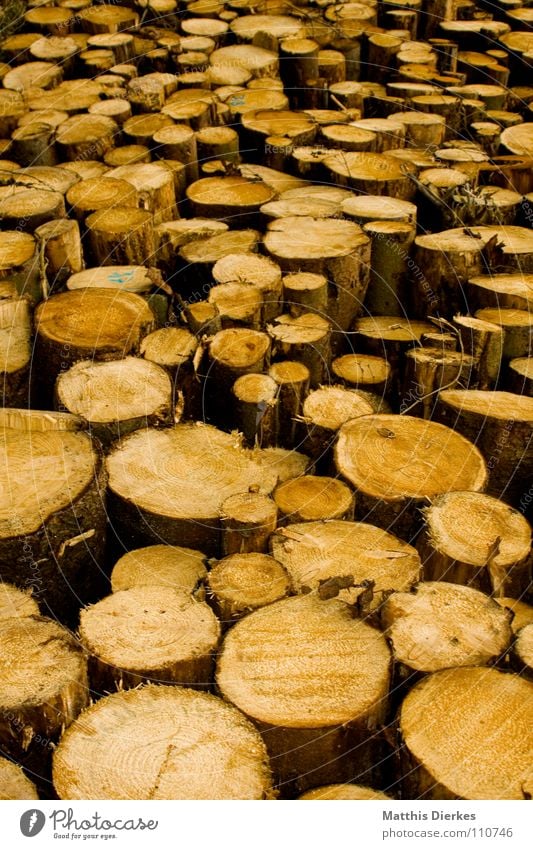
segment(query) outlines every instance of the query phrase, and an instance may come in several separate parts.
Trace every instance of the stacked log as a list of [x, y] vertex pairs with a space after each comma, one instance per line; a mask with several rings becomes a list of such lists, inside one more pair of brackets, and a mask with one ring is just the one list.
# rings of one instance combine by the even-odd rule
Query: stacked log
[[[41, 706], [0, 740], [1, 754], [37, 771], [44, 796], [50, 746], [86, 703], [87, 679], [75, 669], [76, 699], [65, 693], [53, 643], [69, 647], [71, 638], [40, 613], [77, 628], [88, 653], [92, 695], [153, 680], [167, 684], [103, 698], [66, 732], [56, 754], [54, 793], [61, 798], [272, 798], [272, 784], [263, 735], [280, 795], [307, 798], [521, 798], [533, 792], [526, 754], [531, 683], [531, 598], [533, 267], [533, 170], [530, 12], [509, 0], [487, 9], [468, 2], [347, 3], [192, 2], [179, 11], [174, 0], [90, 4], [89, 0], [32, 1], [0, 39], [0, 350], [2, 357], [3, 506], [0, 517], [0, 627], [10, 647], [43, 629], [31, 666], [5, 648], [15, 679], [42, 681], [42, 663], [70, 706], [55, 713], [45, 746], [36, 747], [45, 704], [25, 689], [19, 698]], [[385, 728], [398, 707], [398, 758], [387, 757]], [[33, 792], [15, 765], [5, 780], [7, 796]], [[190, 690], [214, 687], [213, 652], [220, 651], [217, 684], [226, 702]], [[491, 736], [491, 763], [471, 742]], [[514, 710], [524, 723], [515, 735], [508, 722]], [[190, 748], [190, 732], [212, 743]], [[117, 740], [123, 756], [110, 763]]]
[[[256, 729], [232, 706], [213, 696], [188, 689], [150, 685], [145, 687], [108, 696], [88, 709], [63, 737], [54, 757], [53, 773], [55, 790], [61, 799], [228, 799], [263, 799], [272, 797], [271, 776], [265, 747]], [[101, 765], [97, 771], [86, 771], [84, 766], [89, 761]], [[143, 769], [131, 770], [128, 763], [142, 759]], [[125, 754], [119, 759], [113, 754], [117, 748]], [[214, 767], [206, 774], [204, 766], [206, 761]], [[191, 747], [191, 732], [199, 743]], [[80, 784], [79, 779], [83, 774], [85, 780]]]

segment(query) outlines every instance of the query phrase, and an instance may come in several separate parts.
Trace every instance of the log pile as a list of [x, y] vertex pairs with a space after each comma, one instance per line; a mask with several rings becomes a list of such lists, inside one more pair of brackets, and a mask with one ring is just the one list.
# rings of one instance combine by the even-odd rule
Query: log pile
[[9, 14], [0, 8], [0, 451], [0, 799], [223, 799], [523, 799], [531, 794], [533, 706], [533, 599], [531, 534], [533, 457], [533, 46], [530, 10], [504, 0], [495, 3], [367, 0], [357, 3], [254, 0], [181, 4], [170, 2], [28, 2], [18, 20]]

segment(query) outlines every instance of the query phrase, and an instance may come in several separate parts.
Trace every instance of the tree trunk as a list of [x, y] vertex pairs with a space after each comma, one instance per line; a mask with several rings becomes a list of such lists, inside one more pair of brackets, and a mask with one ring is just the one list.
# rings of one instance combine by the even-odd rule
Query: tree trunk
[[81, 643], [89, 655], [89, 673], [91, 688], [99, 694], [133, 688], [147, 682], [185, 685], [190, 687], [209, 688], [213, 676], [214, 656], [220, 637], [220, 626], [210, 607], [173, 587], [143, 585], [115, 592], [81, 612], [79, 630]]
[[153, 217], [148, 211], [120, 206], [111, 209], [103, 208], [89, 215], [86, 221], [88, 231], [91, 255], [95, 265], [137, 265], [153, 263], [154, 253]]
[[49, 291], [64, 287], [69, 277], [82, 271], [83, 265], [83, 258], [79, 226], [77, 222], [64, 218], [60, 218], [46, 223], [40, 226], [35, 233], [39, 241], [40, 249], [44, 255], [45, 270]]
[[346, 354], [332, 361], [332, 372], [335, 377], [336, 381], [348, 388], [366, 390], [382, 398], [387, 394], [391, 373], [391, 367], [384, 357], [361, 354]]
[[425, 527], [418, 544], [424, 566], [425, 580], [442, 580], [474, 587], [497, 597], [506, 595], [519, 596], [525, 592], [531, 579], [530, 528], [524, 517], [516, 510], [490, 496], [471, 492], [455, 492], [439, 496], [423, 511]]
[[202, 589], [202, 583], [207, 576], [206, 557], [201, 551], [180, 547], [159, 544], [137, 549], [125, 553], [116, 563], [111, 574], [111, 590], [115, 592], [148, 585], [175, 589], [181, 592], [200, 596]]
[[59, 375], [55, 386], [56, 407], [59, 411], [72, 413], [82, 419], [91, 433], [106, 447], [116, 440], [140, 428], [170, 425], [173, 421], [172, 383], [163, 369], [154, 363], [134, 357], [127, 357], [123, 360], [96, 363], [91, 360], [79, 362]]
[[46, 408], [51, 406], [55, 381], [58, 375], [80, 360], [115, 360], [138, 352], [142, 338], [154, 329], [154, 315], [146, 301], [137, 295], [112, 289], [89, 288], [71, 291], [53, 296], [38, 307], [35, 314], [35, 327], [36, 331], [35, 352], [44, 369], [34, 387], [34, 391]]
[[511, 666], [516, 672], [529, 681], [533, 681], [533, 625], [526, 625], [518, 634], [511, 651]]
[[[404, 683], [411, 687], [421, 673], [430, 673], [445, 669], [459, 667], [488, 666], [503, 662], [512, 639], [511, 614], [478, 590], [443, 582], [422, 582], [409, 593], [395, 593], [386, 600], [381, 612], [381, 620], [384, 632], [391, 644], [394, 660], [397, 686], [401, 687]], [[425, 640], [420, 640], [420, 634], [425, 634]]]
[[212, 272], [213, 279], [220, 284], [225, 284], [239, 282], [252, 285], [260, 292], [262, 302], [260, 319], [262, 326], [277, 317], [281, 311], [282, 277], [279, 265], [267, 257], [253, 253], [235, 252], [226, 255], [218, 260], [213, 267]]
[[477, 363], [475, 358], [465, 353], [426, 347], [421, 348], [413, 348], [405, 353], [406, 366], [404, 384], [399, 410], [403, 414], [408, 412], [426, 419], [432, 419], [440, 390], [457, 386], [468, 388], [473, 384]]
[[[381, 634], [362, 621], [354, 620], [345, 604], [337, 600], [323, 601], [315, 594], [280, 601], [254, 612], [236, 624], [227, 635], [218, 663], [217, 684], [223, 696], [251, 718], [260, 729], [268, 748], [275, 777], [285, 796], [302, 793], [311, 786], [336, 780], [347, 781], [363, 777], [368, 781], [377, 782], [382, 743], [378, 731], [386, 716], [389, 681], [390, 650]], [[310, 644], [314, 646], [305, 674], [295, 686], [295, 672]], [[358, 753], [357, 765], [350, 754], [356, 745]], [[246, 659], [242, 654], [242, 646], [246, 646]], [[293, 698], [298, 686], [298, 699]]]
[[260, 608], [286, 597], [290, 590], [290, 583], [286, 570], [273, 558], [265, 554], [253, 553], [233, 554], [212, 564], [207, 581], [207, 598], [222, 623], [229, 625], [256, 609]]
[[[459, 668], [441, 671], [425, 678], [412, 689], [402, 704], [399, 720], [399, 730], [403, 744], [399, 751], [402, 797], [409, 799], [471, 800], [486, 799], [524, 799], [523, 786], [529, 767], [528, 752], [533, 744], [531, 723], [523, 708], [531, 700], [532, 684], [519, 678], [493, 669]], [[483, 736], [491, 740], [490, 752], [480, 749], [479, 742]]]
[[392, 591], [407, 592], [421, 579], [421, 563], [417, 551], [410, 545], [389, 533], [366, 522], [354, 522], [330, 520], [292, 524], [284, 528], [279, 528], [270, 540], [271, 553], [288, 571], [294, 592], [305, 593], [308, 588], [319, 589], [336, 583], [339, 598], [357, 608], [360, 613], [372, 613], [377, 610]]
[[370, 241], [357, 225], [350, 222], [334, 219], [316, 219], [308, 217], [292, 216], [270, 223], [264, 241], [265, 248], [285, 272], [298, 272], [303, 271], [324, 275], [328, 280], [328, 301], [326, 315], [335, 331], [349, 329], [355, 316], [361, 313], [369, 279], [370, 251]]
[[301, 430], [304, 449], [315, 461], [320, 463], [327, 475], [331, 469], [331, 449], [335, 440], [340, 427], [347, 421], [360, 416], [366, 416], [376, 412], [380, 404], [379, 398], [373, 396], [369, 393], [345, 388], [340, 386], [322, 386], [309, 394], [304, 401], [301, 418], [302, 424]]
[[502, 329], [497, 324], [468, 316], [454, 316], [453, 323], [459, 332], [463, 351], [474, 358], [476, 362], [477, 385], [479, 389], [493, 389], [500, 377], [505, 337]]
[[289, 314], [282, 314], [275, 320], [275, 324], [267, 326], [272, 340], [274, 356], [300, 362], [307, 367], [311, 386], [318, 386], [329, 381], [329, 366], [331, 358], [330, 341], [330, 325], [325, 319], [315, 313], [304, 313], [294, 319]]
[[0, 688], [0, 742], [4, 754], [18, 762], [43, 785], [48, 782], [52, 752], [62, 733], [89, 703], [89, 693], [87, 677], [87, 661], [77, 641], [69, 631], [52, 620], [39, 616], [28, 616], [21, 619], [11, 618], [0, 621], [0, 642], [3, 667], [10, 672]]
[[39, 800], [39, 795], [35, 785], [24, 773], [21, 767], [6, 758], [0, 757], [0, 800]]
[[13, 298], [0, 301], [0, 377], [2, 389], [1, 398], [1, 405], [5, 407], [27, 407], [29, 400], [29, 387], [31, 359], [31, 321], [29, 304], [27, 298]]
[[256, 374], [244, 374], [235, 381], [232, 390], [236, 405], [235, 416], [238, 430], [243, 434], [245, 442], [250, 447], [256, 445], [263, 447], [276, 444], [277, 433], [278, 429], [277, 423], [278, 413], [277, 407], [278, 393], [278, 387], [274, 379], [270, 375]]
[[252, 489], [247, 492], [232, 495], [222, 503], [220, 510], [221, 522], [223, 530], [222, 547], [225, 555], [242, 554], [253, 552], [263, 553], [267, 551], [269, 536], [275, 531], [277, 522], [277, 507], [275, 502], [266, 496]]
[[80, 603], [92, 601], [100, 594], [105, 580], [99, 565], [102, 561], [105, 532], [105, 513], [102, 497], [105, 475], [101, 459], [96, 453], [87, 434], [52, 429], [44, 421], [42, 430], [32, 430], [32, 418], [27, 422], [8, 421], [4, 431], [5, 474], [18, 484], [5, 489], [6, 508], [10, 513], [0, 529], [0, 571], [2, 579], [23, 588], [31, 588], [36, 598], [42, 601], [42, 609], [67, 624], [75, 622]]
[[348, 422], [341, 427], [335, 449], [335, 461], [339, 473], [351, 483], [356, 491], [356, 514], [362, 518], [371, 516], [374, 523], [381, 527], [390, 529], [404, 539], [411, 540], [419, 528], [419, 509], [426, 499], [448, 491], [465, 490], [480, 491], [487, 485], [487, 468], [479, 451], [472, 443], [449, 428], [413, 417], [381, 414], [364, 416]]
[[269, 370], [269, 376], [277, 383], [277, 443], [283, 446], [291, 447], [295, 444], [299, 418], [302, 412], [303, 404], [309, 390], [310, 372], [306, 365], [297, 361], [283, 360], [273, 364]]
[[528, 489], [533, 472], [533, 399], [506, 392], [471, 390], [447, 390], [440, 393], [436, 414], [438, 420], [453, 427], [476, 444], [486, 460], [489, 475], [487, 492], [517, 506], [521, 497]]
[[373, 315], [404, 315], [408, 299], [410, 279], [409, 259], [410, 249], [415, 237], [415, 225], [402, 222], [374, 221], [364, 225], [364, 232], [371, 238], [371, 268], [369, 284], [365, 299], [365, 307]]
[[279, 512], [279, 524], [284, 525], [300, 522], [325, 520], [330, 519], [342, 519], [353, 520], [354, 508], [354, 495], [347, 485], [334, 478], [306, 475], [284, 482], [277, 487], [273, 496]]
[[[115, 694], [96, 702], [64, 736], [54, 756], [53, 778], [55, 790], [60, 799], [174, 799], [178, 800], [223, 799], [268, 799], [273, 797], [270, 771], [266, 749], [257, 730], [239, 712], [219, 698], [187, 688], [149, 686]], [[87, 767], [90, 762], [102, 764], [102, 770], [96, 772]], [[143, 770], [135, 768], [139, 758], [144, 762]], [[208, 763], [217, 765], [215, 771], [205, 769]], [[191, 747], [191, 738], [199, 742]], [[116, 750], [121, 751], [121, 758], [116, 757]]]
[[247, 492], [250, 486], [258, 486], [261, 494], [269, 494], [276, 484], [277, 474], [267, 466], [259, 466], [252, 453], [242, 448], [233, 435], [223, 433], [210, 426], [195, 423], [178, 425], [171, 429], [145, 429], [129, 436], [111, 452], [108, 458], [109, 482], [109, 512], [117, 540], [126, 548], [162, 542], [199, 549], [210, 555], [218, 555], [221, 550], [220, 508], [227, 497]]

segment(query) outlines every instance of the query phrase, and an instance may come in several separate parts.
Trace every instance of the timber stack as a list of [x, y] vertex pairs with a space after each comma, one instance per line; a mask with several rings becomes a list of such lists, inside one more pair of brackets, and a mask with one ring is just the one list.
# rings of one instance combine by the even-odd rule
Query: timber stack
[[18, 18], [6, 0], [0, 11], [0, 453], [0, 799], [530, 799], [533, 715], [533, 486], [533, 15], [518, 2], [494, 2], [282, 0], [121, 0], [29, 0]]

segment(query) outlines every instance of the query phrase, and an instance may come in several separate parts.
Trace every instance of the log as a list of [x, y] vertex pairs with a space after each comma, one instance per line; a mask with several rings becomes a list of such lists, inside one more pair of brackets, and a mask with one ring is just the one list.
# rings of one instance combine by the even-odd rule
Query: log
[[137, 163], [141, 164], [150, 163], [151, 159], [151, 152], [145, 145], [125, 145], [120, 147], [111, 149], [104, 157], [105, 164], [111, 168], [133, 165]]
[[11, 90], [24, 93], [37, 89], [53, 89], [62, 82], [62, 69], [57, 65], [50, 62], [28, 62], [13, 68], [7, 72], [3, 79], [3, 85], [5, 89]]
[[533, 625], [527, 625], [520, 630], [512, 647], [510, 655], [511, 666], [516, 672], [529, 681], [533, 681]]
[[64, 729], [70, 725], [89, 701], [86, 658], [79, 644], [68, 630], [50, 619], [39, 616], [28, 616], [21, 619], [11, 618], [0, 621], [0, 640], [3, 672], [0, 690], [0, 739], [3, 753], [23, 766], [43, 784], [49, 780], [49, 768], [52, 751]]
[[329, 281], [327, 316], [334, 330], [346, 330], [350, 327], [354, 317], [361, 312], [369, 280], [370, 240], [355, 223], [334, 219], [317, 219], [303, 217], [289, 217], [270, 223], [264, 240], [264, 247], [286, 273], [304, 271], [324, 275]]
[[207, 414], [226, 427], [230, 424], [230, 412], [228, 406], [231, 402], [231, 392], [233, 385], [238, 377], [245, 374], [261, 373], [268, 367], [270, 360], [270, 351], [271, 343], [267, 334], [259, 331], [246, 328], [228, 328], [217, 333], [209, 343], [208, 356], [208, 370], [205, 376], [206, 382]]
[[408, 174], [416, 170], [411, 163], [400, 163], [385, 154], [361, 152], [337, 152], [329, 155], [324, 159], [323, 164], [328, 171], [334, 184], [352, 188], [361, 194], [378, 195], [383, 195], [409, 201], [415, 196], [414, 185], [409, 178]]
[[276, 318], [281, 311], [282, 276], [279, 266], [269, 258], [251, 253], [228, 253], [215, 263], [212, 270], [213, 279], [220, 284], [240, 282], [252, 285], [260, 292], [262, 301], [260, 321], [262, 325]]
[[417, 208], [415, 204], [401, 199], [378, 195], [351, 195], [342, 202], [342, 211], [344, 215], [362, 226], [370, 222], [379, 220], [394, 221], [409, 223], [416, 223], [417, 215]]
[[7, 619], [13, 619], [22, 620], [26, 617], [36, 616], [40, 615], [39, 607], [32, 595], [31, 590], [22, 590], [8, 583], [3, 582], [0, 586], [0, 621]]
[[170, 117], [161, 113], [149, 113], [145, 114], [136, 115], [128, 119], [122, 126], [122, 134], [125, 139], [132, 144], [144, 145], [151, 148], [155, 147], [158, 143], [154, 141], [154, 136], [160, 131], [166, 128], [173, 127], [174, 123]]
[[262, 205], [272, 199], [274, 195], [273, 191], [263, 183], [250, 181], [243, 177], [237, 176], [209, 177], [196, 181], [188, 187], [186, 193], [194, 216], [226, 220], [233, 226], [252, 226], [256, 223], [259, 210]]
[[39, 241], [40, 250], [44, 256], [44, 260], [46, 271], [46, 278], [49, 290], [62, 288], [70, 277], [81, 272], [83, 267], [83, 258], [79, 226], [77, 222], [64, 218], [60, 218], [47, 222], [36, 229], [35, 234]]
[[424, 347], [422, 348], [413, 348], [405, 353], [405, 374], [403, 390], [399, 408], [401, 415], [410, 412], [427, 420], [433, 417], [439, 392], [452, 386], [469, 387], [474, 383], [474, 376], [477, 364], [476, 359], [468, 354], [439, 348]]
[[0, 531], [0, 573], [3, 580], [33, 591], [36, 598], [42, 602], [42, 608], [61, 621], [72, 623], [81, 602], [93, 600], [100, 593], [103, 577], [99, 565], [101, 561], [105, 536], [105, 513], [101, 492], [105, 477], [102, 462], [87, 434], [57, 430], [16, 429], [16, 422], [8, 420], [3, 426], [3, 475], [12, 483], [4, 491], [4, 517]]
[[513, 393], [526, 395], [533, 398], [533, 357], [530, 356], [512, 359], [508, 364], [507, 383], [506, 387]]
[[208, 302], [214, 305], [220, 318], [221, 328], [241, 327], [257, 329], [261, 326], [262, 299], [260, 291], [255, 287], [247, 283], [233, 282], [214, 286], [209, 290]]
[[101, 159], [105, 153], [115, 146], [115, 139], [120, 127], [111, 118], [101, 115], [88, 114], [74, 116], [61, 123], [56, 132], [56, 142], [62, 158], [72, 161], [79, 159]]
[[277, 483], [296, 477], [302, 474], [313, 472], [314, 468], [311, 459], [306, 455], [293, 449], [288, 449], [281, 447], [273, 447], [263, 448], [255, 447], [252, 451], [252, 458], [262, 467], [273, 473], [277, 478]]
[[89, 215], [86, 220], [88, 231], [91, 256], [95, 264], [104, 265], [136, 265], [153, 263], [154, 249], [153, 218], [149, 212], [131, 207], [118, 206], [111, 209], [103, 208]]
[[138, 193], [140, 198], [140, 206], [152, 214], [154, 224], [158, 224], [178, 217], [176, 204], [177, 200], [176, 181], [181, 184], [182, 178], [185, 174], [185, 165], [178, 163], [174, 163], [178, 170], [174, 174], [170, 165], [163, 161], [155, 163], [124, 165], [113, 169], [105, 173], [105, 179], [118, 179], [128, 181]]
[[512, 639], [511, 616], [508, 612], [482, 592], [471, 588], [443, 582], [422, 582], [407, 593], [394, 592], [384, 604], [381, 610], [381, 620], [385, 635], [390, 641], [396, 669], [397, 680], [413, 685], [421, 673], [430, 673], [445, 669], [458, 667], [491, 666], [504, 660]]
[[146, 429], [130, 435], [110, 453], [107, 462], [109, 474], [109, 510], [117, 540], [127, 542], [126, 548], [163, 542], [198, 549], [215, 556], [221, 549], [220, 507], [227, 497], [249, 491], [249, 486], [258, 486], [261, 494], [269, 494], [276, 484], [277, 474], [266, 466], [260, 466], [251, 453], [241, 447], [235, 435], [226, 434], [209, 425], [181, 424], [166, 430]]
[[260, 374], [245, 374], [238, 378], [233, 385], [232, 392], [236, 402], [235, 407], [235, 418], [238, 430], [243, 434], [245, 445], [265, 447], [276, 444], [277, 430], [277, 407], [278, 385], [272, 376]]
[[282, 446], [291, 447], [295, 444], [299, 418], [301, 416], [304, 400], [309, 390], [310, 372], [305, 364], [297, 361], [283, 360], [271, 365], [268, 374], [275, 382], [277, 386], [277, 430], [276, 434], [278, 444]]
[[[261, 212], [268, 220], [277, 219], [293, 216], [305, 216], [315, 218], [320, 218], [339, 217], [340, 209], [338, 204], [332, 203], [327, 200], [314, 197], [310, 197], [306, 199], [301, 198], [285, 199], [281, 199], [264, 204], [261, 208]], [[304, 149], [298, 148], [295, 152], [295, 156]], [[273, 137], [277, 143], [279, 148], [279, 139]]]
[[275, 530], [277, 522], [277, 505], [271, 498], [253, 489], [246, 492], [235, 494], [224, 500], [220, 509], [221, 524], [223, 529], [222, 546], [225, 555], [240, 554], [255, 552], [263, 553], [267, 551], [269, 535]]
[[444, 390], [439, 396], [436, 414], [439, 421], [450, 424], [460, 433], [475, 442], [487, 462], [488, 475], [487, 492], [509, 503], [518, 503], [523, 493], [527, 491], [533, 470], [533, 399], [503, 391], [481, 390]]
[[184, 328], [170, 327], [163, 327], [145, 337], [141, 343], [140, 352], [145, 359], [165, 369], [171, 378], [173, 390], [173, 403], [176, 407], [176, 413], [181, 413], [181, 418], [194, 418], [197, 411], [200, 407], [199, 388], [194, 362], [198, 347], [198, 342], [192, 334]]
[[154, 329], [154, 315], [146, 301], [137, 295], [112, 289], [87, 288], [54, 295], [38, 307], [35, 313], [35, 355], [43, 365], [43, 373], [39, 376], [38, 396], [51, 406], [53, 386], [58, 375], [80, 360], [117, 360], [138, 351], [142, 338]]
[[201, 584], [207, 576], [206, 561], [205, 555], [200, 551], [177, 546], [163, 545], [159, 544], [137, 549], [127, 552], [118, 560], [113, 568], [110, 579], [112, 592], [117, 592], [143, 586], [161, 586], [196, 595], [200, 593]]
[[71, 208], [69, 211], [80, 223], [92, 213], [102, 209], [107, 210], [117, 207], [125, 207], [138, 208], [140, 204], [139, 194], [132, 185], [124, 180], [100, 177], [81, 180], [69, 189], [66, 196], [67, 201]]
[[[477, 668], [459, 668], [438, 672], [424, 679], [412, 689], [402, 704], [399, 721], [399, 730], [403, 743], [400, 753], [401, 784], [403, 797], [418, 799], [524, 799], [522, 786], [529, 769], [528, 752], [533, 744], [531, 736], [531, 705], [532, 684], [519, 678], [493, 669]], [[478, 744], [483, 737], [492, 740], [488, 749]], [[469, 707], [465, 713], [465, 698]]]
[[395, 398], [400, 397], [405, 371], [405, 355], [408, 350], [418, 344], [423, 334], [434, 331], [434, 326], [428, 322], [412, 320], [394, 316], [367, 316], [357, 319], [354, 325], [354, 344], [357, 352], [376, 356], [385, 357], [390, 367], [390, 390]]
[[485, 263], [485, 253], [491, 237], [486, 236], [478, 237], [472, 230], [457, 228], [432, 234], [417, 236], [415, 240], [416, 249], [413, 258], [415, 265], [415, 297], [418, 304], [417, 315], [438, 314], [450, 318], [455, 314], [468, 311], [464, 288], [468, 280], [483, 271]]
[[[216, 697], [185, 688], [150, 686], [115, 694], [103, 699], [86, 711], [63, 738], [54, 757], [53, 776], [55, 789], [59, 798], [184, 799], [264, 799], [273, 797], [270, 771], [266, 749], [257, 730], [234, 708]], [[102, 763], [102, 771], [95, 773], [85, 769], [88, 761]], [[141, 756], [144, 766], [141, 771], [129, 768], [128, 763], [136, 761]], [[117, 746], [126, 755], [118, 761], [109, 754]], [[206, 777], [206, 761], [215, 766]], [[191, 732], [199, 743], [191, 748]], [[145, 743], [148, 738], [150, 745], [145, 752]]]
[[204, 163], [214, 159], [225, 162], [231, 162], [236, 164], [240, 162], [239, 143], [239, 137], [237, 132], [230, 127], [221, 127], [206, 127], [200, 130], [196, 133], [197, 155], [198, 162]]
[[31, 358], [31, 317], [28, 299], [15, 297], [0, 301], [0, 358], [1, 406], [8, 407], [28, 407]]
[[379, 405], [379, 399], [359, 390], [355, 390], [334, 386], [322, 386], [309, 393], [303, 402], [301, 421], [302, 421], [301, 436], [304, 449], [316, 462], [320, 461], [323, 468], [327, 471], [331, 465], [331, 450], [339, 429], [345, 422], [360, 416], [365, 416], [374, 413]]
[[376, 356], [361, 354], [347, 354], [333, 360], [331, 370], [337, 382], [349, 388], [366, 390], [375, 394], [380, 397], [384, 397], [391, 374], [391, 367], [385, 358]]
[[117, 591], [91, 606], [81, 611], [79, 631], [81, 643], [89, 656], [89, 676], [92, 689], [99, 694], [130, 689], [147, 682], [173, 684], [204, 689], [210, 685], [213, 673], [213, 656], [220, 638], [220, 624], [208, 605], [193, 598], [191, 594], [164, 585], [145, 585]]
[[53, 166], [57, 164], [57, 159], [54, 141], [54, 129], [48, 123], [32, 123], [17, 127], [12, 133], [11, 137], [13, 144], [13, 154], [18, 162], [23, 166]]
[[[235, 625], [226, 636], [218, 662], [217, 684], [223, 696], [252, 718], [264, 736], [277, 782], [286, 795], [300, 794], [313, 785], [339, 780], [378, 780], [380, 743], [375, 734], [385, 717], [389, 680], [390, 653], [382, 635], [362, 621], [354, 620], [345, 604], [337, 600], [323, 601], [313, 594], [283, 600], [253, 612]], [[299, 677], [299, 697], [294, 701], [294, 675], [301, 662], [302, 653], [310, 643], [314, 648], [305, 675]], [[350, 755], [356, 745], [358, 753], [357, 765]]]
[[94, 35], [102, 33], [116, 33], [137, 26], [139, 22], [139, 17], [138, 13], [124, 6], [116, 5], [103, 5], [101, 6], [90, 6], [81, 10], [79, 14], [82, 26], [84, 31]]
[[25, 775], [20, 766], [2, 756], [0, 759], [0, 800], [38, 800], [39, 796], [35, 784]]
[[511, 624], [512, 630], [515, 635], [525, 626], [533, 623], [533, 607], [517, 599], [506, 597], [496, 597], [495, 601], [508, 610], [513, 616]]
[[410, 279], [409, 259], [410, 249], [415, 237], [415, 225], [406, 222], [384, 221], [374, 221], [364, 225], [363, 230], [371, 238], [371, 267], [369, 284], [365, 299], [365, 306], [372, 315], [404, 315], [408, 297]]
[[272, 51], [259, 46], [243, 44], [224, 46], [212, 52], [209, 58], [210, 64], [216, 69], [227, 66], [240, 67], [250, 72], [253, 78], [270, 77], [276, 77], [279, 65], [278, 55]]
[[490, 389], [495, 387], [500, 375], [505, 338], [503, 330], [497, 324], [468, 316], [454, 316], [453, 323], [459, 332], [462, 350], [467, 354], [473, 356], [476, 361], [477, 383], [479, 389]]
[[503, 333], [503, 347], [502, 356], [504, 360], [508, 360], [529, 355], [533, 347], [533, 317], [529, 311], [506, 308], [501, 309], [488, 307], [476, 311], [475, 315], [478, 319], [495, 324], [500, 327]]
[[198, 180], [198, 163], [199, 155], [197, 149], [197, 136], [191, 128], [185, 125], [173, 125], [165, 126], [153, 133], [152, 140], [157, 155], [164, 159], [176, 159], [186, 165], [187, 182]]
[[140, 428], [170, 425], [173, 420], [172, 385], [170, 379], [163, 369], [154, 363], [134, 357], [127, 357], [121, 360], [108, 362], [81, 361], [60, 374], [55, 387], [56, 409], [76, 415], [85, 422], [88, 430], [106, 447], [116, 440]]
[[333, 519], [344, 519], [353, 520], [354, 508], [354, 495], [347, 485], [334, 478], [304, 475], [278, 485], [272, 496], [279, 510], [279, 524], [284, 526], [292, 523]]
[[286, 597], [290, 590], [290, 581], [284, 568], [273, 558], [265, 554], [251, 552], [244, 554], [233, 554], [212, 564], [207, 580], [207, 597], [221, 622], [229, 625], [237, 621], [250, 612]]
[[295, 318], [287, 314], [282, 314], [275, 319], [275, 324], [268, 325], [268, 332], [272, 338], [273, 356], [300, 362], [308, 369], [310, 385], [315, 387], [328, 382], [329, 366], [331, 357], [330, 340], [331, 329], [329, 322], [315, 313], [304, 313]]
[[501, 274], [500, 273], [475, 275], [468, 279], [466, 291], [471, 308], [481, 308], [512, 309], [529, 311], [533, 308], [533, 274], [522, 272], [519, 273]]
[[[307, 592], [306, 588], [316, 589], [332, 579], [348, 579], [338, 593], [339, 598], [349, 604], [360, 604], [359, 611], [363, 613], [376, 611], [392, 591], [406, 592], [420, 580], [421, 566], [419, 555], [412, 546], [379, 528], [366, 523], [331, 520], [291, 524], [285, 528], [279, 528], [270, 540], [271, 553], [288, 571], [294, 592]], [[368, 594], [368, 587], [373, 591]]]
[[212, 269], [217, 261], [230, 254], [251, 252], [257, 250], [260, 237], [259, 231], [251, 229], [232, 230], [228, 235], [225, 231], [218, 232], [207, 238], [196, 240], [182, 246], [179, 250], [179, 257], [182, 262], [182, 268], [178, 268], [179, 279], [171, 281], [180, 284], [180, 288], [189, 286], [191, 290], [191, 282], [197, 289], [201, 283], [207, 286], [206, 293], [212, 284]]
[[0, 221], [4, 230], [14, 230], [20, 232], [34, 232], [36, 228], [54, 219], [65, 217], [65, 206], [63, 197], [60, 193], [43, 189], [24, 188], [20, 187], [8, 195], [0, 198]]
[[[327, 315], [328, 297], [328, 279], [322, 274], [317, 274], [310, 272], [293, 272], [283, 276], [283, 298], [285, 307], [292, 317], [296, 317], [305, 313], [315, 312], [322, 316]], [[294, 199], [295, 205], [302, 202], [298, 199]]]
[[320, 800], [357, 800], [361, 801], [376, 800], [383, 801], [390, 800], [391, 797], [378, 790], [360, 785], [350, 784], [332, 784], [325, 786], [315, 788], [301, 795], [298, 799], [315, 801]]
[[389, 529], [404, 539], [410, 540], [419, 528], [418, 510], [425, 500], [446, 492], [468, 489], [474, 491], [483, 490], [487, 483], [488, 471], [480, 451], [470, 442], [458, 433], [442, 425], [408, 416], [382, 414], [364, 416], [345, 423], [340, 429], [335, 449], [335, 461], [338, 472], [356, 489], [356, 515], [361, 518], [369, 518], [378, 526]]

